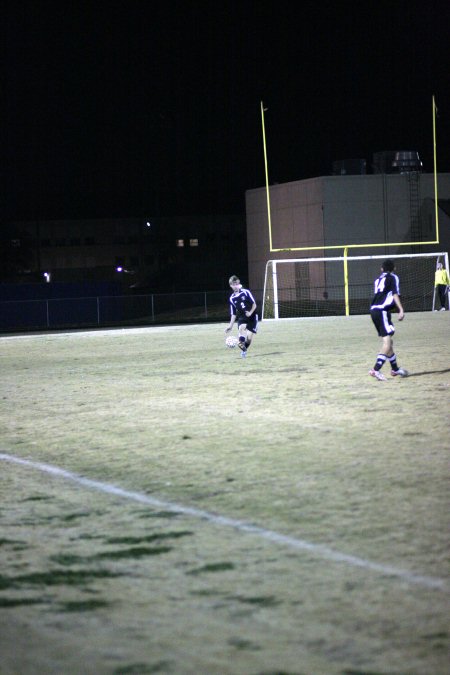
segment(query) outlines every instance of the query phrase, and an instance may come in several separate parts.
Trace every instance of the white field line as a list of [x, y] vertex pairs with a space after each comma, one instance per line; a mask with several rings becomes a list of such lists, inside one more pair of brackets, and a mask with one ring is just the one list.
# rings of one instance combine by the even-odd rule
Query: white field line
[[[127, 335], [136, 335], [149, 333], [173, 331], [191, 329], [198, 329], [203, 327], [216, 325], [222, 323], [225, 327], [227, 324], [227, 320], [216, 324], [208, 324], [204, 323], [198, 324], [150, 326], [131, 328], [120, 328], [98, 329], [94, 328], [90, 330], [76, 330], [64, 332], [50, 331], [46, 332], [17, 334], [9, 335], [0, 335], [0, 341], [28, 339], [33, 339], [52, 338], [97, 336], [102, 337], [108, 336], [115, 337], [121, 337]], [[311, 317], [292, 317], [278, 320], [272, 319], [266, 319], [258, 321], [260, 326], [264, 323], [275, 325], [280, 322], [329, 322], [342, 319], [349, 320], [353, 320], [361, 315], [353, 315], [349, 317], [345, 317], [341, 316]]]
[[[75, 330], [67, 332], [52, 332], [32, 333], [9, 335], [0, 336], [0, 341], [27, 339], [58, 338], [96, 336], [103, 337], [107, 336], [116, 337], [121, 337], [125, 335], [137, 335], [145, 333], [163, 332], [177, 330], [181, 330], [186, 328], [186, 326], [180, 325], [172, 325], [168, 326], [153, 326], [134, 328], [120, 328], [83, 330]], [[188, 327], [198, 328], [203, 324], [194, 325], [190, 323]]]
[[341, 553], [321, 544], [317, 544], [289, 536], [248, 523], [187, 506], [162, 500], [137, 492], [125, 490], [115, 485], [93, 480], [52, 465], [28, 460], [12, 455], [0, 453], [0, 461], [22, 465], [55, 476], [71, 481], [77, 484], [100, 492], [161, 509], [179, 513], [209, 522], [214, 525], [233, 528], [238, 531], [252, 534], [261, 538], [296, 550], [307, 551], [324, 559], [336, 563], [343, 563], [351, 566], [358, 567], [388, 576], [397, 577], [402, 581], [432, 589], [446, 589], [446, 583], [444, 579], [415, 574], [403, 569], [381, 564], [351, 555]]

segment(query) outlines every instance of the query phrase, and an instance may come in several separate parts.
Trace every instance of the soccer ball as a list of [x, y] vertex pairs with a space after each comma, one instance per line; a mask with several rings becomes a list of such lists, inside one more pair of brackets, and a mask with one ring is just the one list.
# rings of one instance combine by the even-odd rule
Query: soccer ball
[[231, 335], [226, 337], [225, 343], [228, 348], [234, 348], [238, 345], [239, 341], [235, 336], [234, 336]]

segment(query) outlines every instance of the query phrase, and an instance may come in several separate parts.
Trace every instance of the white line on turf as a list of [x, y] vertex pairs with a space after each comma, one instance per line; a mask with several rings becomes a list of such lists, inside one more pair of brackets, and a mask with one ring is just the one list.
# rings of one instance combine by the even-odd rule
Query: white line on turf
[[[9, 335], [0, 336], [0, 341], [28, 339], [52, 339], [68, 337], [74, 338], [91, 336], [98, 337], [122, 337], [125, 335], [138, 335], [148, 333], [162, 332], [180, 330], [184, 329], [187, 326], [179, 325], [171, 325], [167, 326], [153, 326], [134, 328], [119, 328], [103, 329], [81, 330], [75, 330], [67, 332], [51, 332], [33, 333]], [[201, 324], [197, 326], [190, 324], [189, 327], [192, 328], [199, 327]]]
[[26, 466], [33, 469], [74, 482], [85, 487], [157, 508], [163, 509], [210, 522], [215, 525], [229, 527], [242, 532], [249, 533], [283, 546], [298, 550], [308, 551], [317, 556], [333, 562], [346, 564], [401, 579], [402, 581], [432, 589], [446, 589], [446, 583], [444, 579], [415, 574], [406, 570], [378, 563], [351, 555], [341, 553], [321, 544], [317, 544], [282, 534], [253, 524], [175, 503], [162, 500], [137, 492], [125, 490], [115, 485], [87, 478], [56, 466], [24, 459], [13, 455], [0, 453], [0, 461]]
[[[89, 330], [80, 330], [76, 329], [64, 332], [54, 331], [31, 332], [20, 334], [12, 334], [0, 335], [0, 341], [4, 341], [28, 339], [52, 339], [68, 337], [85, 337], [89, 336], [106, 337], [122, 337], [125, 335], [138, 335], [148, 333], [162, 332], [182, 330], [189, 328], [197, 329], [203, 327], [214, 326], [214, 324], [198, 323], [200, 324], [160, 325], [123, 328], [109, 328], [103, 329], [93, 328]], [[359, 318], [358, 316], [344, 317], [343, 316], [325, 317], [290, 317], [282, 320], [288, 322], [309, 322], [313, 321], [330, 322], [334, 320], [338, 320], [346, 319], [346, 323], [350, 320]], [[273, 319], [264, 319], [264, 322], [275, 324], [277, 320]]]

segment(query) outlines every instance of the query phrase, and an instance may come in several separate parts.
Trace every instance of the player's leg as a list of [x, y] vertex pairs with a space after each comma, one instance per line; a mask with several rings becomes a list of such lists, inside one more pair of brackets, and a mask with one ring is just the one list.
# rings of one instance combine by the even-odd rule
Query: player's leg
[[248, 318], [246, 325], [246, 335], [245, 346], [247, 350], [250, 346], [254, 336], [257, 332], [258, 324], [258, 316], [259, 315], [255, 314]]
[[382, 339], [382, 348], [381, 352], [388, 358], [389, 358], [394, 354], [393, 345], [393, 340], [392, 335], [385, 335]]
[[382, 367], [389, 358], [390, 353], [392, 353], [392, 340], [391, 336], [386, 336], [382, 336], [382, 346], [377, 356], [376, 361], [373, 368], [370, 372], [371, 375], [377, 379], [382, 380], [386, 379], [384, 375], [381, 372]]
[[239, 341], [238, 347], [240, 348], [243, 354], [245, 353], [247, 348], [246, 346], [247, 324], [242, 322], [243, 323], [240, 322], [238, 327]]
[[245, 333], [245, 334], [242, 341], [241, 340], [241, 335], [239, 339], [240, 340], [239, 345], [238, 345], [241, 350], [241, 357], [245, 358], [247, 354], [247, 351], [250, 346], [252, 339], [252, 333], [247, 329], [246, 328]]
[[396, 354], [395, 355], [393, 344], [393, 340], [391, 339], [390, 349], [387, 355], [387, 359], [389, 360], [391, 368], [391, 375], [395, 377], [396, 376], [404, 377], [408, 376], [408, 371], [398, 366]]
[[389, 353], [392, 349], [392, 338], [390, 333], [395, 331], [390, 322], [390, 318], [386, 311], [375, 309], [371, 311], [371, 317], [378, 334], [382, 339], [382, 346], [378, 354], [373, 368], [369, 371], [369, 375], [379, 380], [386, 380], [386, 378], [381, 372], [381, 370], [388, 357]]
[[446, 290], [446, 285], [438, 285], [438, 290], [440, 301], [441, 307], [441, 311], [443, 310], [445, 311]]

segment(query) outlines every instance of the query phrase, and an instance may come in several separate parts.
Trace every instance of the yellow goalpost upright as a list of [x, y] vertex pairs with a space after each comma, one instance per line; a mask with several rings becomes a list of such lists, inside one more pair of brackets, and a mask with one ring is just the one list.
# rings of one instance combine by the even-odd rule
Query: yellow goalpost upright
[[[273, 242], [270, 196], [265, 121], [264, 113], [267, 109], [261, 100], [261, 115], [264, 156], [266, 191], [267, 213], [269, 241], [269, 249], [271, 253], [288, 252], [297, 252], [335, 250], [342, 250], [343, 255], [338, 258], [319, 259], [317, 258], [281, 260], [272, 260], [267, 262], [264, 286], [264, 304], [266, 299], [267, 274], [267, 265], [272, 264], [275, 283], [274, 289], [278, 287], [276, 280], [276, 269], [278, 263], [313, 261], [339, 260], [342, 262], [345, 311], [346, 316], [350, 314], [349, 299], [349, 281], [348, 262], [352, 259], [348, 254], [349, 249], [375, 249], [383, 247], [394, 247], [434, 245], [439, 244], [438, 197], [436, 148], [436, 104], [434, 94], [432, 100], [433, 134], [433, 155], [434, 177], [435, 209], [435, 239], [430, 241], [382, 242], [358, 244], [328, 245], [301, 247], [275, 248]], [[429, 254], [437, 260], [443, 259], [447, 271], [449, 271], [448, 254], [444, 253]], [[379, 258], [383, 256], [357, 256], [358, 260]], [[396, 257], [413, 258], [415, 254], [400, 256], [389, 256]], [[417, 257], [428, 257], [427, 254], [416, 254]]]

